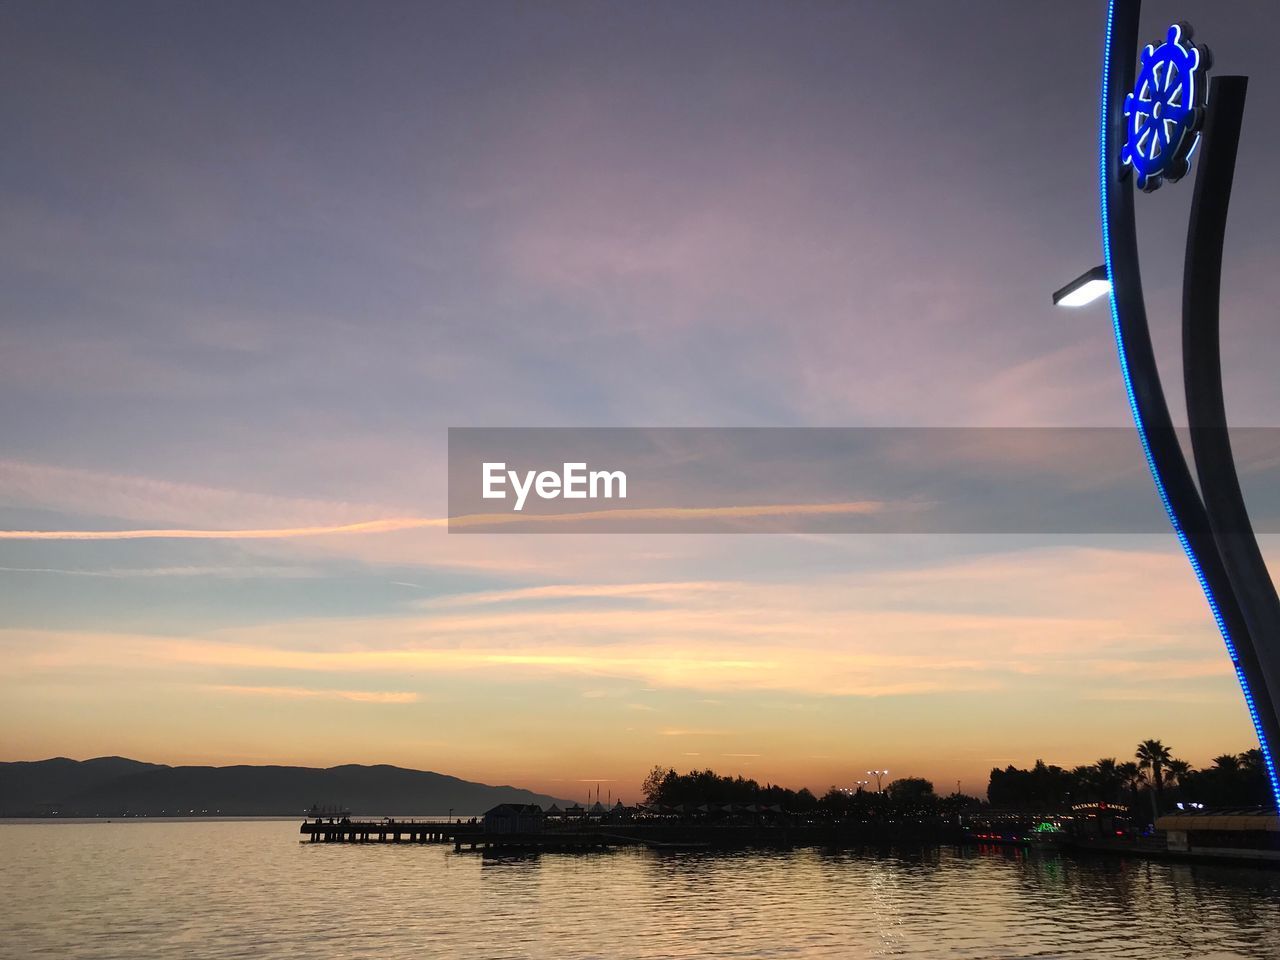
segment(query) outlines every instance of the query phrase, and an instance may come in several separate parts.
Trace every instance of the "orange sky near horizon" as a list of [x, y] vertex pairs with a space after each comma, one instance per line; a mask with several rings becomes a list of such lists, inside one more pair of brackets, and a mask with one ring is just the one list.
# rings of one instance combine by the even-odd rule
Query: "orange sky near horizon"
[[[519, 539], [519, 549], [558, 557], [579, 576], [556, 583], [416, 598], [413, 583], [399, 587], [409, 598], [396, 613], [353, 617], [306, 617], [196, 631], [47, 629], [0, 629], [6, 671], [0, 683], [6, 759], [117, 754], [163, 763], [396, 764], [576, 798], [594, 783], [632, 800], [649, 767], [706, 768], [814, 790], [854, 783], [871, 767], [933, 780], [938, 789], [982, 794], [991, 766], [1028, 765], [1038, 758], [1067, 767], [1107, 756], [1128, 757], [1139, 739], [1159, 737], [1193, 764], [1250, 747], [1250, 728], [1231, 670], [1175, 544], [1147, 536], [1148, 551], [1063, 544], [941, 558], [922, 566], [791, 575], [784, 580], [649, 579], [683, 565], [682, 550], [708, 569], [698, 537], [631, 538], [666, 553], [634, 554], [635, 579], [601, 578], [602, 560], [617, 549], [613, 537]], [[833, 537], [823, 544], [789, 537], [797, 554], [847, 549], [878, 553], [861, 539]], [[723, 538], [740, 552], [768, 551], [778, 537]], [[402, 532], [438, 552], [469, 538]]]

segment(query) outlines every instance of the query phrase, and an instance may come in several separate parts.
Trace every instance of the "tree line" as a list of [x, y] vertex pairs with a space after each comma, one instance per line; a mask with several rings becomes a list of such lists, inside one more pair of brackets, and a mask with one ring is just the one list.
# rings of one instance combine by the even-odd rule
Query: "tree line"
[[1177, 802], [1202, 804], [1207, 807], [1270, 806], [1272, 802], [1262, 754], [1258, 749], [1215, 757], [1207, 768], [1198, 769], [1175, 756], [1160, 740], [1146, 740], [1137, 745], [1133, 759], [1103, 758], [1092, 764], [1067, 769], [1038, 760], [1031, 769], [993, 768], [990, 775], [987, 800], [995, 807], [1051, 812], [1088, 802], [1125, 803], [1134, 812], [1149, 807], [1153, 817], [1174, 807]]
[[[986, 797], [991, 807], [1045, 814], [1068, 811], [1075, 804], [1095, 802], [1126, 804], [1133, 813], [1149, 811], [1153, 819], [1179, 802], [1201, 804], [1209, 808], [1271, 806], [1272, 798], [1261, 750], [1216, 756], [1206, 768], [1198, 769], [1178, 758], [1160, 740], [1146, 740], [1137, 745], [1132, 761], [1107, 758], [1068, 769], [1038, 760], [1032, 768], [992, 768]], [[916, 777], [899, 778], [887, 784], [882, 792], [834, 787], [819, 797], [807, 788], [796, 790], [743, 777], [722, 775], [708, 769], [678, 773], [675, 769], [658, 765], [651, 770], [641, 786], [645, 801], [649, 806], [680, 808], [732, 804], [776, 806], [789, 813], [834, 819], [860, 819], [949, 817], [982, 804], [981, 799], [957, 793], [939, 797], [930, 781]]]
[[696, 807], [704, 805], [751, 804], [780, 807], [784, 812], [830, 819], [877, 819], [897, 817], [917, 819], [952, 816], [960, 810], [980, 804], [979, 799], [961, 794], [938, 797], [930, 780], [914, 777], [899, 778], [887, 784], [882, 792], [844, 789], [833, 786], [820, 797], [807, 788], [796, 790], [743, 777], [721, 775], [709, 769], [689, 771], [683, 775], [671, 768], [655, 766], [643, 782], [642, 789], [646, 804], [655, 807]]

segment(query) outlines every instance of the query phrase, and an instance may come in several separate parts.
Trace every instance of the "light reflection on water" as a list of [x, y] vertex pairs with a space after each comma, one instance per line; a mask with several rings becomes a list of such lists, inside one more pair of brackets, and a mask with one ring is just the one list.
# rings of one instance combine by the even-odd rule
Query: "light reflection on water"
[[0, 825], [0, 956], [76, 958], [272, 958], [277, 957], [496, 958], [819, 957], [994, 958], [1280, 958], [1280, 874], [1261, 870], [1025, 855], [1006, 850], [894, 852], [755, 851], [726, 854], [625, 851], [495, 861], [441, 846], [300, 844], [296, 822], [49, 823]]

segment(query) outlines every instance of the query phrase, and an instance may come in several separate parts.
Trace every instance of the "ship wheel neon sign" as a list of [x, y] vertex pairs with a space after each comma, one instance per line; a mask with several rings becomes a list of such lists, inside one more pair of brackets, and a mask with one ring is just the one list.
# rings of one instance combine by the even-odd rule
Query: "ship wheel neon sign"
[[1184, 24], [1174, 24], [1169, 28], [1165, 41], [1158, 46], [1147, 45], [1141, 55], [1141, 66], [1133, 91], [1125, 98], [1124, 113], [1127, 118], [1127, 141], [1121, 150], [1121, 161], [1135, 171], [1138, 188], [1150, 192], [1166, 181], [1177, 181], [1189, 171], [1191, 156], [1199, 140], [1199, 131], [1203, 121], [1206, 85], [1204, 77], [1212, 59], [1207, 48], [1197, 47], [1191, 40], [1191, 28]]

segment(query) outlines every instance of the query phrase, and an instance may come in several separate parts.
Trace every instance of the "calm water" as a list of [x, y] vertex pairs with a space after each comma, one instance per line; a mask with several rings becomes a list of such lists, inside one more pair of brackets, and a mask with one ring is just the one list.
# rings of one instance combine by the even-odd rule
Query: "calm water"
[[1280, 957], [1280, 874], [1257, 870], [1027, 856], [1001, 851], [860, 855], [809, 851], [723, 855], [626, 851], [600, 855], [548, 855], [526, 860], [491, 860], [443, 847], [310, 845], [298, 843], [297, 822], [53, 823], [0, 825], [0, 954], [5, 957], [108, 958], [423, 958], [878, 957], [938, 958], [1075, 957], [1197, 958]]

